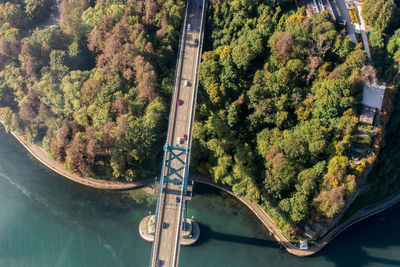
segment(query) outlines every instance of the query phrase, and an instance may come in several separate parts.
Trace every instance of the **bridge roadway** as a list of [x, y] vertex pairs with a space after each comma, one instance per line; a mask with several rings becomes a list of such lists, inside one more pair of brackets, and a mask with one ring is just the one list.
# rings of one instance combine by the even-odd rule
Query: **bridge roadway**
[[[197, 76], [197, 71], [200, 60], [204, 27], [206, 4], [205, 0], [188, 0], [186, 10], [176, 72], [174, 93], [171, 103], [168, 133], [167, 141], [169, 145], [177, 145], [177, 139], [185, 134], [187, 135], [187, 141], [180, 147], [191, 146], [192, 126], [194, 118], [198, 83]], [[158, 205], [157, 212], [156, 229], [152, 252], [151, 262], [150, 266], [157, 266], [174, 267], [178, 265], [180, 244], [180, 231], [182, 227], [183, 213], [185, 202], [185, 198], [183, 195], [183, 185], [168, 183], [163, 183]], [[184, 155], [179, 158], [188, 163], [185, 167], [182, 163], [175, 159], [171, 161], [170, 166], [175, 169], [186, 167], [178, 173], [183, 177], [188, 170], [190, 159], [190, 153]], [[165, 176], [170, 173], [169, 169], [165, 167], [163, 171]], [[177, 175], [172, 175], [168, 179], [179, 179]], [[182, 105], [178, 106], [178, 99], [182, 100]], [[171, 154], [168, 154], [166, 159], [171, 158]], [[187, 85], [185, 81], [190, 81]]]

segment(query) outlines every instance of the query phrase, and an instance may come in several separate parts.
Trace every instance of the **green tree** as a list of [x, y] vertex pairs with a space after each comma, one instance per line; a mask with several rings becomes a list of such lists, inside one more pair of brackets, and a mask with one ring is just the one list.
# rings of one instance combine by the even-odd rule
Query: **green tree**
[[362, 8], [362, 15], [366, 22], [377, 30], [383, 32], [387, 29], [391, 21], [395, 11], [396, 7], [394, 0], [364, 0]]

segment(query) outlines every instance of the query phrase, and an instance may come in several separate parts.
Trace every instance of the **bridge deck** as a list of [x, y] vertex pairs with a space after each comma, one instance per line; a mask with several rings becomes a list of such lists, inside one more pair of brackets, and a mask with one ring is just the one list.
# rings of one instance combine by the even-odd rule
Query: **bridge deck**
[[[188, 0], [185, 18], [183, 28], [183, 33], [180, 48], [175, 80], [176, 84], [174, 90], [170, 113], [168, 135], [167, 141], [169, 145], [176, 145], [178, 137], [182, 137], [186, 133], [188, 137], [187, 143], [180, 145], [190, 147], [191, 143], [192, 123], [193, 123], [197, 91], [197, 71], [201, 51], [205, 14], [205, 0]], [[162, 193], [159, 197], [159, 201], [157, 213], [156, 231], [155, 236], [152, 253], [151, 266], [177, 266], [179, 258], [180, 237], [180, 231], [182, 224], [184, 203], [183, 190], [183, 186], [169, 183], [164, 183]], [[174, 158], [171, 162], [170, 166], [175, 169], [186, 166]], [[189, 165], [190, 158], [189, 153], [181, 156], [180, 159], [187, 163], [186, 169]], [[166, 167], [163, 171], [165, 175], [169, 174], [170, 170]], [[180, 106], [176, 105], [179, 98], [184, 103]], [[178, 175], [173, 175], [168, 179], [178, 179]], [[183, 177], [186, 170], [182, 170], [178, 173]], [[169, 154], [166, 159], [167, 160], [172, 156]], [[187, 85], [185, 81], [190, 81]]]

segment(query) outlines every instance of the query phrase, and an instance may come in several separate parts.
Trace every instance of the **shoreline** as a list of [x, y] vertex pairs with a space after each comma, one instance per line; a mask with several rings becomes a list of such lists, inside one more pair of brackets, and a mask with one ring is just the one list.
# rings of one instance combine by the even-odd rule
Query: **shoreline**
[[310, 248], [305, 250], [301, 249], [288, 240], [276, 226], [273, 221], [257, 203], [253, 203], [242, 197], [235, 196], [228, 186], [217, 184], [203, 176], [204, 175], [191, 174], [193, 181], [203, 183], [217, 188], [233, 196], [240, 201], [250, 209], [264, 225], [269, 230], [271, 235], [273, 235], [277, 242], [283, 245], [287, 252], [298, 257], [304, 257], [314, 255], [320, 251], [330, 242], [336, 237], [353, 225], [357, 223], [381, 212], [399, 203], [400, 201], [400, 191], [397, 192], [374, 204], [365, 207], [359, 210], [348, 219], [328, 232], [320, 241]]
[[[359, 210], [344, 222], [334, 228], [320, 241], [309, 249], [305, 250], [299, 248], [289, 241], [275, 225], [273, 221], [261, 207], [258, 203], [253, 203], [244, 198], [234, 195], [230, 187], [219, 183], [216, 183], [208, 177], [204, 175], [196, 174], [191, 173], [188, 180], [209, 185], [219, 189], [229, 194], [237, 199], [250, 209], [269, 231], [271, 235], [273, 235], [277, 242], [283, 245], [287, 252], [293, 255], [300, 257], [310, 256], [317, 253], [321, 250], [331, 241], [337, 236], [354, 224], [385, 210], [400, 202], [400, 191], [397, 192], [374, 204], [365, 207]], [[67, 171], [62, 164], [50, 158], [38, 145], [29, 143], [22, 137], [10, 132], [29, 153], [37, 160], [48, 168], [67, 179], [92, 188], [104, 190], [119, 191], [132, 190], [151, 185], [155, 181], [151, 177], [138, 182], [124, 182], [100, 180], [89, 177], [82, 177], [76, 174], [73, 174]]]
[[112, 190], [119, 191], [136, 189], [144, 186], [154, 181], [154, 178], [146, 178], [141, 181], [135, 182], [130, 182], [110, 181], [97, 179], [89, 177], [82, 177], [78, 174], [72, 173], [66, 170], [62, 163], [56, 161], [52, 159], [37, 145], [28, 143], [23, 137], [16, 134], [10, 131], [11, 134], [29, 151], [31, 155], [48, 168], [53, 171], [69, 180], [76, 182], [83, 185], [98, 189], [107, 190]]

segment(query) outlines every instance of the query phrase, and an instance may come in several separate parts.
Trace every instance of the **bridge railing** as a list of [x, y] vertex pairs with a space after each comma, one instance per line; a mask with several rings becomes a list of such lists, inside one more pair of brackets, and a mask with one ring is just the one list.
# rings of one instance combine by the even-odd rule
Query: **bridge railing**
[[182, 38], [183, 32], [182, 35], [179, 36], [179, 40], [177, 57], [175, 70], [174, 77], [174, 83], [173, 90], [170, 103], [170, 109], [168, 121], [168, 128], [166, 141], [167, 143], [169, 142], [171, 123], [171, 119], [172, 115], [175, 110], [174, 103], [176, 96], [176, 89], [178, 80], [177, 76], [179, 65], [180, 60], [181, 56], [181, 52]]
[[[198, 70], [200, 64], [201, 58], [201, 50], [202, 52], [204, 33], [205, 23], [204, 19], [206, 10], [207, 10], [207, 2], [208, 1], [204, 0], [202, 2], [202, 8], [203, 6], [200, 24], [200, 28], [199, 45], [197, 50], [196, 63], [196, 67], [194, 75], [193, 91], [192, 106], [190, 115], [189, 120], [189, 125], [187, 135], [189, 138], [188, 143], [189, 147], [191, 147], [192, 141], [193, 122], [194, 122], [195, 113], [197, 97], [198, 85], [199, 85]], [[188, 162], [188, 166], [190, 166], [190, 153], [189, 155]]]

